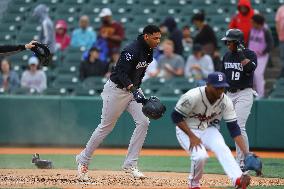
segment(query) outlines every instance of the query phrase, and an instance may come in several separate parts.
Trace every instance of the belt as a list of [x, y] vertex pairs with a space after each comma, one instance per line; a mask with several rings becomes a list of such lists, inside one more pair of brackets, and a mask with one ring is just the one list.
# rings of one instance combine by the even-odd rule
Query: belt
[[247, 88], [227, 88], [227, 91], [231, 93], [235, 93], [243, 90]]

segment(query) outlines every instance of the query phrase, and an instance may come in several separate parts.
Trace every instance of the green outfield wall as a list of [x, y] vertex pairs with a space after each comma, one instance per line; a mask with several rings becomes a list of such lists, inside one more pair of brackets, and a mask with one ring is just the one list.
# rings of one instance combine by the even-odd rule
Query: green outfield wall
[[[62, 146], [84, 146], [94, 130], [100, 122], [100, 118], [102, 102], [100, 97], [81, 97], [41, 96], [0, 96], [0, 145], [11, 145], [15, 146], [22, 145], [26, 146], [31, 145], [39, 146], [43, 145]], [[284, 129], [284, 100], [259, 100], [254, 102], [251, 114], [248, 121], [247, 128], [251, 147], [259, 148], [284, 149], [284, 141], [283, 137]], [[150, 125], [144, 147], [154, 147], [171, 148], [179, 146], [175, 136], [175, 126], [171, 123], [170, 114], [177, 101], [177, 98], [161, 98], [162, 102], [166, 105], [167, 111], [164, 117], [159, 120], [153, 120]], [[121, 147], [127, 146], [135, 126], [133, 121], [128, 113], [124, 113], [118, 121], [112, 133], [103, 142], [102, 146]], [[225, 124], [221, 123], [221, 130], [228, 145], [232, 147], [234, 144], [228, 133]]]

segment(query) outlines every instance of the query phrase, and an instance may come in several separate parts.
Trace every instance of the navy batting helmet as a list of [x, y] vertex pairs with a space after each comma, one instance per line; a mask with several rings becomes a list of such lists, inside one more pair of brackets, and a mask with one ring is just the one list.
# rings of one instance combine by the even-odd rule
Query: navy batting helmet
[[242, 31], [238, 29], [230, 29], [226, 31], [225, 37], [224, 37], [220, 40], [225, 41], [235, 41], [241, 43], [243, 43], [244, 39], [244, 36]]

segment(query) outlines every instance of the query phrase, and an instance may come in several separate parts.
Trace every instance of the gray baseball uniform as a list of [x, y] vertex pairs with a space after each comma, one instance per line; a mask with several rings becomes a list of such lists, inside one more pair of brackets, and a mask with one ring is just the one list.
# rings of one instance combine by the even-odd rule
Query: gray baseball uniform
[[[129, 85], [133, 84], [134, 87], [139, 88], [147, 67], [153, 61], [153, 51], [144, 40], [143, 35], [139, 35], [137, 39], [123, 50], [116, 66], [112, 72], [109, 80], [105, 85], [102, 93], [103, 105], [101, 118], [101, 122], [97, 128], [96, 128], [88, 142], [85, 149], [77, 156], [77, 162], [81, 164], [88, 165], [91, 159], [93, 153], [98, 147], [103, 140], [112, 130], [121, 114], [126, 110], [131, 114], [135, 122], [136, 126], [130, 141], [128, 149], [128, 153], [124, 162], [123, 168], [137, 167], [138, 157], [146, 136], [149, 124], [149, 119], [142, 113], [142, 104], [138, 103], [134, 100], [133, 94], [125, 89]], [[142, 93], [141, 89], [138, 90]]]

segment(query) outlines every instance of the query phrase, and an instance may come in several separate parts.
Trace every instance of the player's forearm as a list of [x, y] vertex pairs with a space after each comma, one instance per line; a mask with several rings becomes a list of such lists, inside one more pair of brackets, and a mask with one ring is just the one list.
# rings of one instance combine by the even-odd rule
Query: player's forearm
[[179, 127], [179, 128], [189, 136], [189, 138], [193, 136], [194, 134], [188, 126], [186, 122], [184, 121], [180, 122], [176, 125]]
[[242, 135], [239, 135], [235, 137], [234, 140], [239, 147], [245, 155], [249, 153], [248, 148], [245, 143], [244, 139]]

